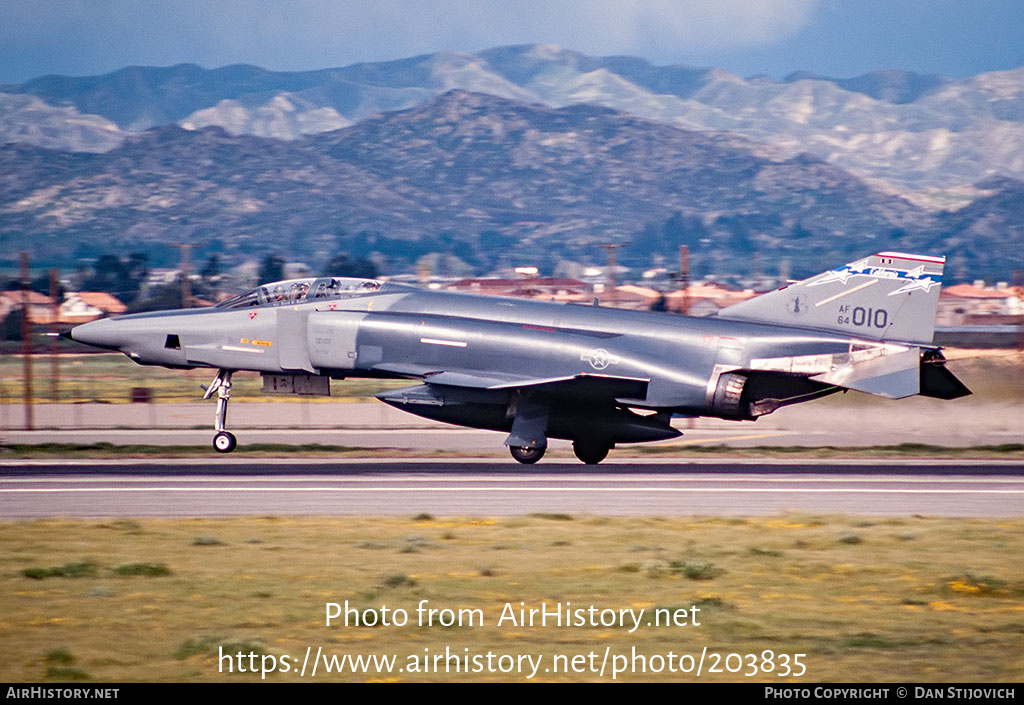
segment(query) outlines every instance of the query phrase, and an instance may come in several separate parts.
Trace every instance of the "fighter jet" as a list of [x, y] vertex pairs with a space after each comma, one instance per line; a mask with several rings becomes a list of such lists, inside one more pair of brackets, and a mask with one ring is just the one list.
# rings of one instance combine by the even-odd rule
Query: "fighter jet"
[[679, 415], [753, 421], [782, 407], [849, 390], [896, 399], [916, 394], [950, 400], [971, 393], [947, 368], [941, 350], [931, 343], [945, 257], [881, 252], [702, 317], [427, 290], [397, 283], [338, 277], [302, 278], [266, 284], [212, 307], [117, 316], [76, 326], [66, 336], [85, 344], [121, 352], [139, 364], [188, 369], [202, 367], [218, 370], [204, 398], [217, 397], [213, 449], [226, 454], [237, 446], [226, 424], [232, 374], [241, 370], [260, 372], [264, 392], [330, 395], [330, 381], [354, 377], [410, 380], [413, 385], [376, 394], [381, 401], [419, 416], [464, 426], [504, 432], [510, 453], [519, 463], [536, 463], [544, 454], [550, 438], [571, 440], [576, 457], [586, 464], [600, 463], [617, 444], [657, 441], [682, 435], [670, 422]]

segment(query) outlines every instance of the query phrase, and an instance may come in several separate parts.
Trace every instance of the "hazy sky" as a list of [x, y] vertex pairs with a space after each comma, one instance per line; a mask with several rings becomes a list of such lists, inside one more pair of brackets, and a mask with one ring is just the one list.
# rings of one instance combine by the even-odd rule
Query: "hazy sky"
[[14, 83], [49, 73], [84, 75], [103, 73], [128, 65], [168, 65], [190, 61], [208, 68], [243, 62], [277, 70], [312, 69], [399, 58], [441, 50], [474, 51], [507, 44], [551, 43], [593, 55], [632, 54], [659, 64], [717, 65], [744, 76], [762, 73], [778, 78], [797, 69], [846, 78], [880, 68], [897, 68], [958, 77], [1024, 65], [1024, 0], [0, 0], [0, 82]]

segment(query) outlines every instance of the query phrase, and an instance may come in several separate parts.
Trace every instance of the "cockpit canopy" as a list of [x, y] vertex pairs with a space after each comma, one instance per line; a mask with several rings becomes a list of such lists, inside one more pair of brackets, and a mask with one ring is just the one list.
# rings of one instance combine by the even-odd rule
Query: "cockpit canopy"
[[375, 293], [381, 289], [383, 283], [375, 280], [341, 277], [322, 277], [285, 280], [264, 285], [217, 304], [218, 308], [230, 309], [269, 305], [291, 304], [343, 298]]

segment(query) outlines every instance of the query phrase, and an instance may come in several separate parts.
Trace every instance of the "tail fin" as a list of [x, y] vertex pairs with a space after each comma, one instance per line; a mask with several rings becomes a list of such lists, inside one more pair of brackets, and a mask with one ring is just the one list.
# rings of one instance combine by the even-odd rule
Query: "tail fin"
[[935, 318], [945, 259], [941, 257], [890, 252], [882, 252], [724, 309], [717, 314], [721, 318], [790, 325], [841, 332], [860, 338], [930, 345], [934, 334]]

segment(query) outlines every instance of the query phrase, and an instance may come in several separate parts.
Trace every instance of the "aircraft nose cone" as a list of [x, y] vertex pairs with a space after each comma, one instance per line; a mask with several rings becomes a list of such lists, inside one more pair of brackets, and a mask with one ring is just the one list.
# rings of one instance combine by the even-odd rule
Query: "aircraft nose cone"
[[124, 342], [124, 335], [119, 331], [116, 323], [108, 319], [101, 319], [73, 327], [66, 335], [74, 341], [97, 347], [112, 349], [118, 349]]

